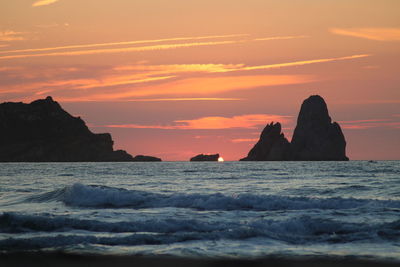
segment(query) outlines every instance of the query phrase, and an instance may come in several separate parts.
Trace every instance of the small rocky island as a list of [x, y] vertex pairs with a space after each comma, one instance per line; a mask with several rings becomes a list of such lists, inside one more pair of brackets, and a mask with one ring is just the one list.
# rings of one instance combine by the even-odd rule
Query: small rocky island
[[327, 106], [323, 98], [318, 95], [313, 95], [304, 101], [301, 107], [293, 137], [290, 143], [281, 131], [281, 123], [269, 123], [262, 132], [259, 140], [244, 159], [240, 161], [335, 161], [345, 161], [349, 160], [345, 153], [346, 143], [343, 133], [338, 123], [332, 121], [329, 115]]
[[196, 156], [191, 158], [190, 161], [219, 161], [217, 160], [221, 157], [220, 156], [219, 154], [213, 154], [209, 155], [205, 154], [198, 154], [200, 155], [196, 155]]
[[156, 157], [150, 156], [140, 155], [135, 156], [132, 160], [132, 161], [137, 162], [158, 162], [162, 161], [161, 159]]
[[107, 133], [97, 134], [92, 133], [81, 118], [72, 116], [68, 113], [55, 101], [50, 96], [45, 99], [37, 100], [29, 104], [8, 102], [0, 104], [0, 162], [107, 162], [117, 162], [132, 161], [135, 159], [124, 150], [113, 150], [113, 141], [111, 135]]

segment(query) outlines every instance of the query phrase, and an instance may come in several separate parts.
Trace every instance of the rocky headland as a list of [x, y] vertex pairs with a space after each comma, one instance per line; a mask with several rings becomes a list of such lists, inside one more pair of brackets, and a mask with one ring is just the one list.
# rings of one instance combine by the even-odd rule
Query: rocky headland
[[110, 161], [112, 162], [133, 161], [133, 157], [123, 150], [113, 150], [113, 141], [111, 135], [107, 133], [95, 134], [90, 131], [83, 120], [79, 117], [73, 117], [68, 113], [55, 101], [50, 96], [45, 99], [37, 100], [29, 104], [8, 102], [0, 104], [0, 162], [89, 162]]
[[297, 161], [344, 161], [349, 160], [345, 153], [346, 143], [345, 138], [338, 123], [332, 121], [329, 115], [327, 106], [323, 98], [318, 95], [314, 95], [303, 101], [291, 143], [286, 139], [281, 131], [281, 127], [280, 123], [271, 123], [266, 126], [262, 132], [259, 140], [244, 159], [240, 161], [271, 161], [275, 160], [280, 161], [290, 160]]
[[218, 160], [220, 156], [219, 154], [213, 154], [209, 155], [205, 154], [200, 154], [198, 155], [197, 155], [191, 158], [190, 161], [218, 161]]

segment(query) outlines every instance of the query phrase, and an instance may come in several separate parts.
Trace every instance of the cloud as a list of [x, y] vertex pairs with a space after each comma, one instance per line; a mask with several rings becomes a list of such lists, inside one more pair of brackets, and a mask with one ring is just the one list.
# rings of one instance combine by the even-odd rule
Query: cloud
[[[162, 95], [177, 95], [181, 96], [190, 95], [204, 95], [208, 96], [212, 94], [217, 94], [237, 90], [249, 90], [257, 87], [286, 85], [307, 83], [316, 81], [316, 77], [309, 75], [248, 75], [244, 76], [212, 77], [185, 78], [180, 80], [175, 80], [165, 83], [149, 86], [143, 86], [135, 88], [120, 88], [119, 91], [113, 89], [113, 92], [101, 93], [95, 93], [86, 97], [94, 101], [130, 100], [131, 99], [149, 96]], [[88, 100], [83, 98], [70, 98], [69, 101], [83, 101]]]
[[92, 44], [72, 45], [52, 47], [43, 48], [23, 49], [5, 51], [1, 51], [0, 53], [12, 53], [33, 52], [39, 52], [59, 50], [64, 50], [82, 48], [88, 48], [101, 47], [112, 46], [133, 45], [151, 43], [156, 43], [174, 41], [202, 40], [207, 39], [211, 39], [230, 38], [247, 36], [247, 34], [232, 34], [230, 35], [209, 35], [205, 36], [185, 37], [178, 37], [158, 39], [140, 40], [128, 41], [116, 42], [96, 43]]
[[230, 117], [213, 116], [207, 117], [202, 117], [197, 119], [187, 120], [176, 120], [170, 125], [152, 125], [130, 124], [108, 125], [94, 126], [96, 127], [119, 128], [151, 129], [179, 130], [207, 129], [210, 130], [224, 129], [243, 128], [249, 129], [250, 128], [255, 128], [260, 125], [264, 125], [272, 121], [279, 121], [285, 123], [291, 120], [292, 116], [287, 116], [268, 114], [250, 114], [246, 115], [242, 115]]
[[218, 97], [212, 98], [208, 97], [202, 98], [196, 97], [198, 98], [192, 97], [194, 98], [153, 98], [133, 99], [127, 101], [129, 102], [155, 102], [174, 101], [240, 101], [245, 99], [239, 98], [222, 98]]
[[[167, 38], [163, 39], [147, 40], [116, 42], [102, 43], [90, 44], [76, 45], [62, 46], [42, 48], [24, 49], [0, 51], [0, 54], [7, 54], [9, 55], [0, 56], [0, 60], [9, 59], [27, 58], [36, 57], [63, 56], [91, 55], [98, 54], [118, 53], [127, 52], [136, 52], [173, 49], [182, 48], [201, 46], [207, 46], [231, 44], [244, 43], [254, 41], [267, 41], [271, 40], [303, 38], [306, 36], [279, 36], [253, 39], [231, 40], [218, 41], [200, 42], [193, 42], [169, 44], [149, 45], [137, 47], [109, 48], [97, 49], [50, 52], [48, 51], [67, 50], [81, 48], [93, 48], [109, 46], [134, 45], [140, 44], [173, 41], [180, 41], [197, 40], [227, 38], [241, 37], [248, 36], [248, 34], [233, 34], [231, 35], [215, 35], [209, 36], [187, 37]], [[25, 54], [27, 52], [48, 52], [46, 53], [37, 53]], [[23, 53], [23, 54], [11, 55], [17, 53]]]
[[119, 66], [114, 68], [114, 70], [121, 71], [153, 71], [157, 73], [168, 73], [191, 72], [221, 73], [233, 72], [238, 71], [244, 71], [263, 70], [280, 68], [298, 66], [321, 63], [356, 59], [361, 58], [368, 57], [371, 55], [365, 54], [355, 55], [341, 57], [327, 58], [298, 61], [274, 64], [265, 65], [247, 66], [244, 64], [182, 64], [160, 65], [138, 65], [140, 64], [125, 66]]
[[279, 36], [269, 37], [259, 38], [255, 38], [254, 41], [264, 41], [277, 40], [281, 40], [298, 39], [305, 38], [309, 37], [305, 35], [300, 35], [298, 36]]
[[145, 51], [166, 50], [181, 48], [195, 47], [202, 46], [212, 46], [217, 45], [232, 44], [242, 42], [240, 41], [213, 41], [209, 42], [200, 42], [184, 43], [166, 44], [156, 45], [152, 45], [137, 47], [114, 48], [102, 49], [82, 50], [76, 51], [54, 52], [49, 53], [29, 54], [24, 54], [1, 56], [0, 59], [7, 59], [30, 58], [36, 57], [59, 56], [71, 56], [84, 55], [107, 54], [127, 52], [141, 52]]
[[[8, 31], [4, 31], [0, 32], [0, 41], [8, 42], [13, 41], [18, 41], [25, 40], [25, 39], [22, 35], [26, 33], [13, 31], [11, 30], [6, 30]], [[1, 51], [1, 53], [5, 52], [6, 51]], [[3, 45], [1, 46], [5, 46], [7, 45]]]
[[53, 4], [59, 1], [57, 0], [39, 0], [41, 1], [37, 1], [32, 4], [32, 7], [36, 7], [48, 5]]
[[[1, 88], [1, 94], [31, 92], [35, 94], [52, 91], [56, 97], [61, 97], [63, 101], [133, 101], [149, 97], [158, 99], [199, 98], [208, 98], [212, 95], [237, 90], [248, 90], [259, 87], [312, 83], [318, 80], [315, 76], [309, 75], [244, 75], [238, 73], [259, 70], [264, 70], [323, 63], [346, 60], [351, 60], [366, 57], [370, 55], [352, 55], [343, 57], [316, 59], [298, 61], [265, 65], [248, 66], [244, 64], [181, 64], [151, 65], [140, 63], [134, 65], [120, 66], [110, 66], [94, 68], [90, 67], [84, 68], [63, 67], [46, 69], [20, 70], [14, 69], [2, 68], [2, 71], [9, 71], [7, 76], [2, 77], [9, 83]], [[231, 76], [215, 76], [215, 74], [239, 72]], [[73, 93], [81, 90], [83, 93]], [[152, 86], [146, 86], [149, 82]]]
[[366, 39], [380, 41], [400, 41], [400, 28], [333, 28], [329, 31], [334, 34], [342, 35]]
[[354, 55], [342, 57], [328, 58], [321, 59], [307, 60], [290, 62], [266, 65], [254, 66], [243, 67], [235, 70], [236, 69], [231, 69], [226, 71], [249, 70], [256, 70], [271, 69], [287, 67], [306, 65], [310, 64], [323, 63], [337, 61], [356, 59], [361, 58], [368, 57], [371, 55], [365, 54], [361, 54], [359, 55]]
[[239, 138], [237, 139], [231, 139], [231, 142], [236, 143], [251, 142], [251, 143], [256, 142], [260, 139], [256, 138]]
[[84, 84], [76, 87], [76, 89], [86, 89], [103, 87], [107, 87], [133, 84], [150, 82], [164, 80], [173, 78], [176, 76], [167, 76], [153, 77], [149, 77], [141, 78], [136, 76], [138, 75], [135, 75], [131, 76], [122, 76], [115, 78], [114, 76], [113, 78], [99, 81], [93, 81], [89, 83], [85, 82]]
[[341, 121], [337, 122], [341, 125], [342, 128], [347, 129], [354, 130], [358, 130], [374, 128], [399, 128], [400, 126], [400, 122], [396, 121], [395, 120], [394, 122], [392, 118], [388, 119], [375, 119], [357, 120], [345, 121]]

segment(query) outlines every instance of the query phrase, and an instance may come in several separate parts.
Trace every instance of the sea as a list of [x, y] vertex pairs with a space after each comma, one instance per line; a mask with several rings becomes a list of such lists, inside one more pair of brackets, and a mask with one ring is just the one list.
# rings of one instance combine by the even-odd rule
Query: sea
[[125, 255], [160, 257], [251, 259], [270, 257], [342, 257], [400, 261], [400, 161], [351, 161], [347, 162], [184, 162], [80, 163], [0, 163], [0, 252], [58, 252], [82, 254]]

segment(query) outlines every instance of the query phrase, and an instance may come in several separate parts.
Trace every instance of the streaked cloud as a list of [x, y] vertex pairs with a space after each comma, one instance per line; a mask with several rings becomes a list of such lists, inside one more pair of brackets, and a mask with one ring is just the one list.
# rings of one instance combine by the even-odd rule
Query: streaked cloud
[[7, 59], [30, 58], [38, 57], [59, 56], [71, 56], [86, 55], [107, 54], [127, 52], [139, 52], [161, 50], [167, 50], [172, 49], [193, 47], [204, 46], [209, 46], [229, 44], [239, 43], [242, 41], [218, 41], [202, 42], [182, 43], [168, 44], [152, 45], [136, 47], [114, 48], [102, 49], [82, 50], [76, 51], [54, 52], [49, 53], [29, 54], [8, 55], [4, 56], [0, 56], [0, 59], [4, 60]]
[[[181, 96], [190, 95], [204, 95], [208, 96], [213, 94], [217, 94], [237, 90], [249, 90], [258, 87], [297, 84], [308, 83], [316, 81], [316, 77], [309, 75], [249, 75], [245, 76], [211, 77], [188, 78], [155, 85], [135, 88], [123, 88], [118, 91], [114, 91], [111, 93], [95, 93], [87, 97], [92, 100], [102, 101], [123, 100], [128, 100], [136, 98], [159, 95], [177, 95]], [[70, 101], [85, 101], [81, 98], [71, 98]]]
[[59, 50], [64, 50], [82, 48], [90, 48], [101, 47], [114, 46], [133, 45], [151, 43], [156, 43], [174, 41], [202, 40], [207, 39], [211, 39], [230, 38], [247, 36], [247, 34], [232, 34], [230, 35], [209, 35], [205, 36], [183, 37], [166, 38], [160, 39], [138, 40], [131, 41], [113, 42], [99, 43], [89, 44], [73, 45], [50, 47], [44, 48], [22, 49], [15, 50], [1, 51], [0, 53], [12, 53], [33, 52], [41, 52]]
[[36, 7], [48, 5], [53, 4], [59, 1], [60, 0], [39, 0], [41, 1], [37, 1], [32, 4], [32, 7]]
[[262, 41], [279, 40], [283, 40], [298, 39], [307, 38], [310, 36], [303, 35], [299, 35], [297, 36], [279, 36], [269, 37], [259, 38], [255, 38], [254, 41]]
[[122, 66], [118, 66], [113, 69], [119, 71], [149, 71], [173, 73], [196, 72], [216, 73], [221, 72], [227, 72], [233, 70], [238, 70], [244, 67], [244, 64], [215, 64], [210, 63], [206, 64], [180, 64], [158, 65], [147, 65], [141, 64]]
[[210, 130], [240, 128], [255, 128], [260, 125], [264, 125], [272, 121], [279, 121], [284, 123], [290, 121], [292, 117], [291, 116], [287, 116], [268, 114], [248, 114], [246, 115], [242, 115], [230, 117], [213, 116], [207, 117], [202, 117], [197, 119], [187, 120], [175, 120], [172, 124], [168, 125], [153, 125], [131, 124], [103, 125], [95, 127], [122, 128], [128, 128], [151, 129], [179, 130], [206, 129]]
[[256, 138], [238, 138], [236, 139], [231, 139], [231, 142], [236, 143], [250, 142], [253, 143], [258, 141], [260, 139]]
[[89, 83], [85, 82], [85, 83], [86, 84], [75, 87], [78, 89], [86, 89], [104, 87], [109, 87], [113, 86], [126, 85], [139, 83], [143, 83], [157, 81], [169, 79], [176, 77], [174, 76], [166, 76], [154, 77], [138, 78], [138, 77], [134, 75], [135, 76], [123, 76], [112, 79], [104, 80], [100, 81], [96, 81]]
[[[6, 31], [0, 31], [0, 41], [8, 42], [13, 41], [18, 41], [25, 40], [25, 38], [23, 35], [26, 33], [13, 31], [12, 30], [8, 30]], [[2, 53], [6, 51], [1, 51]], [[5, 46], [7, 45], [2, 45]]]
[[354, 55], [342, 57], [338, 57], [306, 60], [289, 62], [265, 65], [247, 66], [244, 64], [183, 64], [161, 65], [141, 65], [119, 66], [114, 68], [114, 70], [123, 71], [153, 71], [165, 73], [193, 72], [220, 73], [232, 72], [239, 71], [244, 71], [263, 70], [280, 68], [298, 66], [321, 63], [325, 63], [329, 62], [349, 60], [363, 58], [371, 56], [367, 54], [362, 54], [360, 55]]
[[[342, 57], [327, 58], [319, 59], [307, 60], [290, 62], [266, 65], [254, 66], [249, 66], [240, 68], [239, 70], [254, 70], [271, 69], [287, 67], [306, 65], [310, 64], [323, 63], [337, 61], [349, 60], [354, 59], [369, 57], [371, 55], [367, 54], [362, 54], [358, 55], [354, 55]], [[232, 70], [227, 70], [230, 71], [236, 71], [238, 70], [230, 69]]]
[[[248, 66], [244, 64], [177, 64], [153, 65], [142, 62], [133, 65], [109, 66], [95, 70], [89, 67], [65, 67], [34, 70], [20, 70], [7, 67], [2, 68], [2, 72], [9, 71], [9, 81], [24, 81], [22, 85], [20, 82], [1, 87], [1, 94], [31, 92], [35, 95], [40, 95], [40, 92], [60, 94], [63, 101], [137, 101], [144, 98], [170, 99], [187, 98], [205, 98], [210, 99], [213, 95], [238, 90], [249, 90], [259, 87], [264, 87], [310, 83], [320, 80], [312, 75], [245, 75], [241, 72], [282, 68], [312, 64], [319, 64], [336, 61], [351, 60], [367, 57], [370, 55], [353, 55], [343, 57], [314, 59], [265, 65]], [[224, 75], [232, 72], [238, 72], [231, 76]], [[223, 76], [215, 76], [215, 74], [224, 74]], [[83, 91], [76, 95], [75, 91]]]
[[396, 128], [396, 129], [400, 127], [400, 122], [396, 121], [391, 118], [389, 119], [372, 119], [358, 120], [340, 121], [338, 122], [341, 126], [343, 129], [356, 130], [360, 130], [374, 128]]
[[[207, 46], [231, 44], [235, 44], [256, 41], [284, 40], [291, 39], [305, 38], [307, 36], [279, 36], [251, 39], [242, 39], [201, 42], [190, 42], [184, 43], [164, 44], [128, 47], [114, 48], [99, 48], [97, 47], [120, 46], [156, 43], [174, 41], [193, 41], [211, 39], [226, 39], [249, 36], [247, 34], [233, 34], [229, 35], [216, 35], [192, 37], [182, 37], [147, 40], [142, 40], [118, 42], [113, 42], [89, 44], [75, 45], [62, 46], [42, 48], [22, 49], [4, 51], [0, 51], [0, 54], [5, 54], [4, 56], [0, 56], [0, 59], [13, 59], [39, 57], [62, 56], [93, 55], [98, 54], [120, 53], [125, 52], [136, 52], [173, 49], [182, 48], [201, 46]], [[77, 50], [69, 51], [72, 49], [78, 49], [80, 48], [84, 48], [84, 50]], [[67, 51], [49, 52], [58, 50], [67, 50]], [[47, 52], [45, 53], [35, 53], [37, 52]], [[95, 49], [86, 49], [88, 48], [97, 48]], [[34, 53], [28, 53], [30, 52], [36, 52]]]
[[241, 98], [223, 98], [219, 97], [211, 98], [212, 97], [203, 98], [197, 97], [199, 98], [150, 98], [136, 99], [132, 99], [127, 102], [156, 102], [175, 101], [241, 101], [245, 99]]
[[354, 37], [380, 41], [400, 41], [400, 28], [331, 28], [330, 32], [335, 34]]

